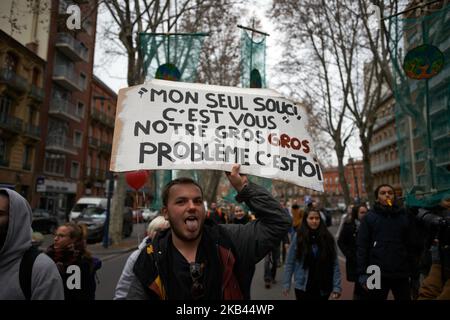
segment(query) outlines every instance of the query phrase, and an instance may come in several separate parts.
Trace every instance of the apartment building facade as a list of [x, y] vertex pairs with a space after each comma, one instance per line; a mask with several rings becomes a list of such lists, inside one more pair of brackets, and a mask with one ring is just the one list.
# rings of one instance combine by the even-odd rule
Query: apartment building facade
[[[89, 111], [95, 42], [96, 24], [96, 1], [73, 1], [53, 0], [50, 21], [49, 39], [46, 87], [46, 98], [44, 102], [44, 116], [41, 120], [42, 140], [38, 156], [40, 160], [36, 167], [37, 178], [35, 194], [32, 206], [45, 209], [52, 213], [67, 216], [74, 203], [85, 192], [82, 180], [87, 150], [86, 146], [89, 118]], [[83, 23], [80, 29], [68, 29], [66, 22], [68, 18], [67, 7], [75, 4], [79, 6]]]
[[92, 88], [89, 111], [89, 126], [86, 145], [87, 149], [84, 176], [84, 194], [89, 195], [102, 196], [106, 196], [106, 191], [105, 187], [107, 179], [107, 174], [109, 167], [111, 155], [117, 99], [117, 94], [97, 77], [94, 74], [92, 82]]
[[398, 195], [402, 195], [402, 189], [400, 179], [400, 162], [398, 150], [398, 139], [395, 122], [395, 100], [392, 92], [387, 92], [381, 100], [380, 104], [377, 109], [377, 118], [373, 130], [373, 135], [369, 149], [371, 164], [371, 171], [374, 180], [373, 183], [375, 187], [384, 183], [392, 185]]
[[[344, 173], [349, 189], [351, 199], [353, 202], [362, 201], [367, 201], [367, 193], [365, 189], [364, 178], [364, 170], [362, 160], [357, 160], [350, 158], [344, 167]], [[324, 183], [324, 194], [325, 200], [331, 207], [339, 206], [343, 207], [345, 203], [342, 188], [339, 181], [339, 172], [338, 167], [328, 167], [323, 169]]]
[[27, 200], [31, 201], [34, 187], [37, 153], [41, 140], [41, 129], [39, 124], [44, 98], [44, 78], [46, 62], [31, 50], [0, 29], [0, 187], [12, 188], [22, 194]]

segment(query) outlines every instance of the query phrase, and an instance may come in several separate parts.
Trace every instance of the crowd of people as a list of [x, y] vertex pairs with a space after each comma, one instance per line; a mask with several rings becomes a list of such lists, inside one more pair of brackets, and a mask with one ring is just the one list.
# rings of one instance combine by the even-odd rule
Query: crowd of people
[[[303, 206], [294, 201], [288, 206], [275, 200], [267, 190], [249, 181], [247, 177], [239, 173], [239, 164], [226, 174], [231, 185], [237, 192], [235, 205], [223, 209], [213, 202], [206, 211], [202, 187], [190, 178], [178, 178], [167, 184], [162, 192], [162, 208], [160, 214], [150, 222], [145, 238], [127, 260], [115, 290], [114, 300], [223, 300], [251, 299], [251, 283], [261, 279], [254, 279], [255, 265], [264, 259], [264, 287], [270, 289], [276, 282], [277, 269], [284, 264], [280, 295], [288, 296], [293, 287], [296, 300], [318, 300], [339, 299], [342, 294], [342, 271], [348, 282], [354, 283], [353, 300], [385, 300], [391, 290], [395, 300], [428, 299], [450, 299], [450, 251], [442, 221], [448, 221], [450, 213], [450, 193], [444, 195], [437, 205], [426, 210], [400, 206], [390, 185], [384, 184], [375, 189], [375, 204], [358, 203], [349, 207], [334, 237], [330, 230], [329, 219], [314, 200]], [[0, 299], [94, 300], [97, 284], [97, 272], [101, 267], [101, 261], [92, 255], [86, 244], [86, 227], [72, 222], [57, 227], [53, 244], [42, 253], [31, 245], [31, 210], [27, 201], [16, 192], [8, 189], [0, 189]], [[339, 264], [339, 249], [345, 258], [345, 270]], [[441, 223], [430, 222], [428, 215]]]

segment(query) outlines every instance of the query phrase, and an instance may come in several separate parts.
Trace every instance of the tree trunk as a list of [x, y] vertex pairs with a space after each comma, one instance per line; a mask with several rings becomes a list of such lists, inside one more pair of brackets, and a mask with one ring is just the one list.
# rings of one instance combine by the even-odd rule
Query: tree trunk
[[206, 200], [209, 204], [212, 202], [216, 202], [217, 200], [217, 190], [221, 179], [223, 174], [223, 172], [214, 170], [212, 170], [203, 173], [202, 181], [204, 196], [204, 200]]
[[109, 233], [112, 244], [116, 244], [121, 242], [122, 238], [123, 219], [124, 207], [124, 202], [126, 191], [126, 186], [125, 177], [124, 173], [117, 173], [116, 184], [117, 182], [114, 192], [111, 205], [110, 219], [109, 226]]
[[343, 191], [345, 205], [348, 206], [350, 205], [352, 201], [351, 199], [349, 190], [347, 182], [345, 176], [345, 168], [343, 162], [344, 155], [345, 149], [341, 147], [337, 146], [335, 148], [337, 159], [338, 157], [338, 164], [339, 180], [341, 187]]
[[363, 159], [364, 177], [365, 189], [368, 196], [369, 203], [372, 204], [374, 203], [375, 199], [373, 192], [373, 179], [371, 171], [370, 155], [369, 148], [369, 141], [366, 139], [361, 138], [361, 144], [362, 142], [361, 148]]

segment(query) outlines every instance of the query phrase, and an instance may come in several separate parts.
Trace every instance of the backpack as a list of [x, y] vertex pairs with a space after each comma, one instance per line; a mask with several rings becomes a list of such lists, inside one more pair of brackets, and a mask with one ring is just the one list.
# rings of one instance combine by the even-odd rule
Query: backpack
[[19, 274], [19, 280], [21, 289], [24, 295], [26, 300], [31, 300], [31, 294], [32, 272], [33, 266], [36, 259], [38, 255], [42, 253], [40, 250], [33, 246], [26, 250], [22, 257], [20, 265]]

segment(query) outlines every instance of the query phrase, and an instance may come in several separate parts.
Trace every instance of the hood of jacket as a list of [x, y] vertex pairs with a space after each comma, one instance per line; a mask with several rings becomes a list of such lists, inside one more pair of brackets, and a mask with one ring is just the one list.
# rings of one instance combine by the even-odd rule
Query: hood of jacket
[[16, 260], [22, 257], [23, 253], [32, 245], [32, 230], [31, 226], [32, 218], [32, 212], [30, 206], [25, 198], [15, 191], [4, 188], [0, 188], [0, 192], [8, 194], [9, 200], [9, 220], [6, 238], [3, 246], [0, 251], [0, 269], [5, 268]]

